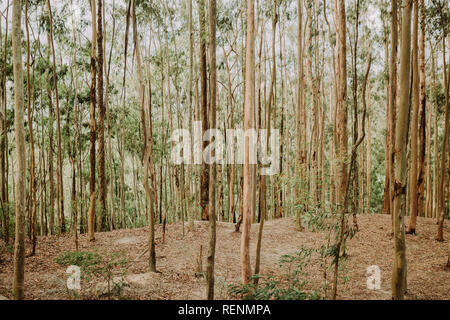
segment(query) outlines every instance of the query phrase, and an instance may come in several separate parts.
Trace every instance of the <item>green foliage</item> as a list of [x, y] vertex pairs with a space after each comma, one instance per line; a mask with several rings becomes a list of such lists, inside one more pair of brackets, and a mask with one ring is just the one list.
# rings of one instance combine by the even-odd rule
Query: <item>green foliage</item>
[[[78, 251], [79, 252], [71, 252], [65, 251], [58, 256], [55, 260], [55, 262], [61, 265], [66, 266], [75, 265], [80, 267], [82, 271], [86, 271], [97, 265], [102, 263], [102, 257], [98, 253]], [[84, 272], [81, 273], [84, 274]]]
[[105, 258], [94, 252], [67, 252], [67, 251], [60, 254], [55, 260], [56, 263], [64, 266], [75, 265], [80, 267], [81, 271], [81, 278], [89, 281], [93, 276], [107, 281], [107, 294], [108, 296], [113, 293], [117, 293], [120, 295], [123, 285], [122, 281], [117, 282], [112, 280], [115, 276], [119, 276], [123, 277], [126, 273], [126, 269], [129, 263], [125, 255], [125, 251], [116, 252], [112, 253], [109, 257]]
[[282, 272], [279, 277], [258, 275], [258, 274], [252, 276], [251, 280], [258, 279], [262, 281], [261, 285], [253, 282], [246, 284], [234, 284], [229, 286], [229, 294], [240, 297], [245, 300], [316, 300], [321, 298], [318, 292], [314, 290], [310, 291], [305, 290], [305, 285], [308, 283], [306, 279], [307, 275], [303, 270], [308, 263], [312, 254], [315, 250], [302, 247], [300, 250], [292, 254], [281, 255], [278, 264]]

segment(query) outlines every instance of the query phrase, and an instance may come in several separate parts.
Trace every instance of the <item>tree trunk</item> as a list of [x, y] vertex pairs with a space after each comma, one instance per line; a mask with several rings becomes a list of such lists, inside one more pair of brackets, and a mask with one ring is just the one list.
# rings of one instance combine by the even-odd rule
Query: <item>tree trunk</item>
[[26, 170], [26, 154], [25, 143], [24, 120], [24, 98], [23, 77], [21, 47], [21, 0], [13, 0], [12, 29], [13, 62], [14, 82], [14, 113], [14, 123], [15, 133], [16, 153], [17, 159], [15, 171], [16, 175], [15, 202], [15, 210], [16, 220], [14, 254], [14, 269], [13, 292], [14, 299], [19, 300], [24, 299], [24, 276], [25, 254], [25, 232], [26, 200], [25, 196]]
[[[295, 169], [297, 178], [296, 187], [296, 204], [300, 205], [301, 194], [302, 190], [303, 168], [303, 150], [305, 138], [306, 132], [302, 130], [303, 98], [303, 62], [302, 35], [303, 29], [302, 25], [303, 5], [303, 0], [297, 0], [297, 12], [298, 16], [297, 27], [297, 91], [296, 108], [297, 106], [296, 115], [296, 152]], [[297, 209], [296, 212], [296, 227], [301, 231], [303, 228], [301, 222], [301, 210]]]
[[[251, 224], [254, 219], [256, 194], [256, 165], [250, 163], [250, 141], [245, 140], [244, 147], [243, 182], [243, 228], [241, 244], [241, 256], [242, 278], [243, 283], [246, 284], [250, 281], [251, 272], [249, 248], [250, 242], [250, 232]], [[245, 68], [245, 93], [244, 116], [244, 131], [252, 129], [255, 129], [255, 106], [254, 102], [255, 88], [255, 81], [254, 77], [255, 71], [254, 43], [255, 39], [254, 30], [255, 25], [254, 20], [254, 4], [253, 0], [247, 0], [247, 26], [246, 45]]]
[[419, 57], [419, 80], [420, 84], [419, 103], [420, 108], [419, 111], [419, 167], [417, 182], [418, 190], [418, 211], [417, 209], [418, 216], [423, 216], [424, 212], [425, 186], [425, 173], [426, 139], [426, 102], [425, 69], [425, 15], [424, 0], [420, 0], [418, 5], [420, 12], [420, 39], [419, 48], [420, 52]]
[[[208, 300], [214, 300], [214, 266], [216, 242], [216, 165], [214, 162], [209, 165], [209, 210], [209, 242], [207, 260], [206, 276], [207, 284], [206, 295]], [[217, 85], [216, 74], [216, 0], [209, 0], [209, 31], [210, 35], [209, 44], [210, 74], [209, 115], [210, 128], [216, 128], [216, 89]], [[211, 150], [211, 157], [216, 158], [216, 150]], [[222, 155], [217, 155], [219, 157]]]
[[107, 226], [106, 213], [107, 215], [106, 198], [107, 194], [105, 160], [105, 117], [106, 111], [103, 97], [104, 93], [103, 84], [104, 59], [103, 38], [103, 25], [102, 18], [103, 12], [102, 8], [103, 0], [98, 0], [97, 3], [97, 47], [98, 51], [97, 64], [97, 95], [98, 117], [98, 126], [97, 130], [98, 138], [98, 185], [99, 202], [101, 211], [98, 216], [97, 227], [99, 231], [107, 231]]
[[[270, 119], [272, 104], [275, 101], [274, 92], [276, 84], [276, 61], [275, 48], [276, 30], [276, 26], [278, 18], [277, 13], [277, 0], [274, 0], [273, 4], [272, 23], [272, 69], [270, 90], [269, 95], [269, 100], [267, 101], [266, 120], [267, 133], [266, 136], [266, 141], [262, 142], [266, 144], [265, 150], [269, 151], [268, 150], [269, 146], [269, 140], [271, 128]], [[266, 187], [267, 177], [261, 174], [260, 176], [261, 182], [260, 195], [260, 204], [263, 206], [260, 209], [261, 214], [259, 223], [259, 228], [256, 251], [255, 264], [255, 274], [259, 274], [260, 266], [260, 256], [262, 241], [262, 236], [264, 224], [267, 214], [267, 202]], [[277, 217], [277, 213], [275, 207], [273, 213], [274, 217]], [[256, 285], [258, 282], [258, 278], [253, 279]], [[273, 196], [277, 197], [276, 192]], [[274, 119], [274, 126], [275, 124], [275, 117]]]
[[[3, 54], [3, 63], [1, 67], [2, 73], [0, 80], [0, 128], [1, 132], [0, 143], [0, 164], [1, 168], [0, 181], [0, 198], [3, 217], [3, 224], [4, 240], [7, 245], [9, 242], [9, 220], [10, 222], [8, 203], [8, 185], [7, 164], [8, 160], [7, 143], [8, 138], [7, 133], [8, 131], [6, 117], [6, 104], [7, 100], [6, 87], [6, 72], [5, 72], [7, 65], [7, 51], [8, 27], [9, 5], [9, 1], [6, 9], [5, 26], [5, 40], [3, 46], [4, 51]], [[0, 39], [2, 39], [1, 30], [1, 25], [0, 28]]]
[[[25, 6], [25, 10], [27, 46], [27, 105], [28, 127], [29, 131], [30, 153], [30, 182], [31, 202], [32, 200], [31, 209], [31, 242], [32, 244], [31, 255], [35, 255], [36, 249], [36, 243], [37, 239], [36, 234], [36, 213], [37, 209], [36, 196], [36, 189], [35, 166], [35, 154], [34, 145], [32, 105], [30, 105], [35, 94], [31, 95], [30, 63], [30, 48], [29, 29], [28, 8], [30, 2], [26, 1]], [[34, 67], [33, 69], [33, 77], [34, 75]], [[33, 80], [33, 86], [34, 84], [34, 78]]]
[[339, 187], [337, 191], [337, 195], [338, 205], [342, 205], [344, 201], [345, 184], [348, 178], [347, 175], [347, 164], [345, 160], [347, 153], [348, 140], [347, 129], [347, 85], [346, 76], [347, 72], [346, 57], [346, 23], [345, 4], [344, 0], [339, 0], [338, 15], [338, 56], [339, 78], [337, 124], [337, 144], [336, 148], [338, 165], [337, 172], [337, 178]]
[[[206, 38], [205, 5], [205, 0], [198, 0], [199, 12], [200, 38], [200, 66], [201, 88], [201, 110], [202, 132], [202, 137], [208, 129], [207, 91], [207, 80], [206, 57]], [[206, 163], [202, 159], [200, 194], [201, 192], [201, 214], [202, 220], [209, 220], [208, 209], [208, 196], [209, 168]], [[208, 145], [207, 141], [203, 141], [202, 146], [202, 153]]]
[[90, 99], [90, 176], [89, 180], [90, 186], [90, 194], [88, 228], [88, 241], [94, 241], [95, 237], [96, 205], [95, 182], [95, 156], [96, 158], [95, 151], [96, 135], [95, 116], [96, 94], [96, 46], [97, 32], [96, 19], [95, 0], [91, 0], [92, 35], [91, 44], [90, 70], [91, 76]]
[[392, 224], [392, 232], [394, 231], [393, 222], [393, 214], [394, 184], [395, 179], [394, 170], [394, 164], [395, 158], [394, 154], [395, 146], [395, 132], [396, 128], [397, 100], [397, 55], [398, 37], [397, 0], [392, 0], [391, 5], [391, 49], [390, 56], [389, 79], [389, 87], [390, 91], [389, 98], [389, 112], [390, 116], [388, 120], [388, 125], [390, 134], [389, 139], [390, 146], [389, 155], [389, 190], [390, 212]]
[[418, 212], [418, 196], [417, 173], [418, 161], [417, 157], [418, 141], [418, 123], [419, 101], [419, 76], [418, 53], [418, 0], [414, 0], [413, 30], [412, 43], [412, 75], [413, 79], [412, 86], [412, 97], [413, 103], [411, 129], [411, 164], [409, 184], [410, 184], [410, 218], [407, 234], [415, 234], [416, 224]]
[[49, 30], [50, 42], [52, 55], [53, 73], [53, 84], [55, 91], [55, 106], [57, 125], [57, 155], [58, 175], [57, 173], [58, 181], [58, 200], [59, 200], [58, 204], [60, 224], [59, 223], [60, 232], [63, 233], [65, 232], [64, 200], [64, 187], [63, 183], [62, 158], [61, 135], [60, 115], [59, 100], [58, 87], [56, 73], [56, 63], [55, 50], [53, 36], [53, 19], [51, 7], [50, 0], [47, 0], [47, 5], [49, 16], [49, 21], [50, 25]]
[[434, 125], [434, 138], [433, 145], [434, 143], [433, 154], [434, 154], [433, 159], [433, 209], [431, 217], [436, 218], [438, 209], [438, 195], [437, 197], [438, 184], [437, 169], [439, 160], [438, 159], [438, 106], [436, 82], [436, 75], [435, 58], [434, 53], [433, 46], [430, 45], [431, 50], [432, 72], [432, 89], [433, 93], [434, 115], [433, 121]]
[[395, 135], [395, 146], [394, 151], [395, 159], [395, 176], [393, 210], [394, 242], [394, 262], [392, 280], [392, 298], [395, 300], [403, 300], [406, 287], [406, 254], [405, 233], [404, 218], [406, 211], [406, 189], [407, 163], [406, 150], [408, 138], [408, 127], [410, 111], [410, 103], [409, 99], [410, 95], [411, 33], [411, 22], [412, 0], [404, 0], [403, 4], [400, 61], [400, 97], [398, 114]]
[[[445, 213], [445, 182], [446, 174], [445, 170], [448, 140], [448, 132], [449, 110], [449, 89], [450, 67], [447, 75], [446, 72], [447, 66], [445, 56], [445, 37], [442, 41], [443, 47], [443, 64], [445, 96], [444, 110], [444, 126], [442, 148], [440, 158], [439, 187], [438, 185], [438, 216], [439, 214], [438, 223], [438, 230], [436, 240], [439, 241], [444, 241], [443, 232]], [[448, 38], [449, 43], [450, 45], [450, 38]]]

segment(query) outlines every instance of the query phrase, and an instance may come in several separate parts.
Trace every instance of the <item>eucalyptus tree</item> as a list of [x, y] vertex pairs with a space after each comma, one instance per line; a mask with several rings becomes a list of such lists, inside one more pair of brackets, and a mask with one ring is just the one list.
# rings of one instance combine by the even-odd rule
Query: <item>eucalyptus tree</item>
[[[250, 230], [251, 224], [254, 219], [256, 196], [256, 168], [254, 164], [250, 164], [250, 142], [245, 138], [244, 145], [243, 184], [243, 226], [241, 244], [241, 262], [242, 280], [244, 284], [250, 282], [251, 272], [249, 248], [250, 242]], [[246, 19], [247, 19], [245, 68], [245, 93], [244, 116], [244, 130], [255, 129], [255, 77], [255, 59], [254, 54], [255, 26], [254, 17], [255, 13], [253, 0], [247, 0]]]
[[20, 300], [24, 298], [24, 277], [25, 255], [25, 226], [26, 206], [25, 187], [26, 179], [26, 156], [25, 141], [24, 118], [24, 99], [22, 55], [22, 43], [21, 24], [22, 2], [19, 0], [13, 0], [12, 25], [13, 66], [14, 74], [14, 112], [15, 110], [14, 122], [16, 150], [17, 161], [15, 171], [16, 176], [15, 195], [15, 214], [16, 218], [15, 225], [14, 265], [13, 295], [16, 300]]
[[403, 300], [406, 288], [406, 255], [405, 232], [404, 218], [406, 211], [406, 191], [407, 185], [406, 181], [407, 169], [407, 159], [406, 155], [408, 124], [411, 104], [409, 100], [410, 90], [411, 38], [411, 18], [412, 4], [413, 0], [404, 0], [403, 3], [400, 58], [400, 93], [399, 108], [397, 114], [397, 121], [395, 129], [395, 148], [394, 146], [395, 161], [394, 165], [395, 177], [393, 209], [394, 251], [395, 249], [393, 271], [391, 284], [392, 288], [392, 298], [395, 300]]
[[96, 5], [95, 0], [91, 0], [91, 14], [92, 32], [91, 45], [90, 68], [91, 77], [90, 96], [90, 153], [89, 157], [90, 161], [90, 168], [89, 183], [90, 187], [89, 204], [88, 234], [89, 241], [95, 241], [96, 203], [95, 174], [95, 169], [96, 163], [95, 159], [96, 131], [95, 111], [96, 101], [96, 74], [97, 70], [96, 63], [96, 44], [97, 36], [96, 13]]
[[[206, 278], [207, 280], [207, 300], [214, 300], [214, 273], [215, 261], [216, 239], [216, 166], [214, 162], [209, 165], [209, 192], [208, 196], [209, 230], [209, 242], [207, 260]], [[216, 58], [216, 0], [210, 0], [209, 5], [209, 31], [210, 35], [209, 42], [210, 89], [209, 98], [209, 123], [211, 128], [216, 128], [216, 109], [217, 105], [216, 101], [217, 83]], [[214, 158], [222, 156], [216, 153], [216, 150], [212, 150], [210, 156]]]

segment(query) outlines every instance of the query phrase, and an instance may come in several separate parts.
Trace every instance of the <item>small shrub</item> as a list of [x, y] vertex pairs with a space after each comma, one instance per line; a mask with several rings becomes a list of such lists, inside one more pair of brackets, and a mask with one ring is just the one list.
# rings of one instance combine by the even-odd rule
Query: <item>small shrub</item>
[[87, 271], [94, 266], [102, 263], [102, 257], [98, 253], [90, 252], [84, 252], [80, 251], [76, 252], [67, 252], [67, 251], [60, 254], [55, 260], [58, 264], [65, 266], [75, 265], [80, 267], [82, 271]]
[[94, 276], [103, 279], [107, 282], [107, 296], [109, 296], [113, 293], [117, 293], [120, 296], [124, 284], [121, 282], [116, 282], [113, 280], [115, 276], [119, 276], [123, 277], [125, 275], [128, 262], [123, 251], [112, 253], [110, 257], [106, 258], [102, 258], [98, 253], [88, 252], [64, 252], [57, 257], [55, 261], [59, 264], [64, 266], [75, 265], [80, 267], [81, 271], [81, 278], [89, 280]]
[[251, 280], [258, 279], [262, 280], [260, 284], [256, 284], [252, 281], [247, 284], [234, 284], [229, 286], [229, 294], [237, 296], [245, 300], [313, 300], [320, 299], [320, 295], [316, 291], [308, 292], [304, 288], [307, 283], [305, 275], [307, 275], [303, 270], [315, 249], [302, 248], [300, 250], [292, 254], [280, 256], [279, 265], [283, 272], [279, 278], [272, 276], [266, 276], [257, 274], [252, 276]]

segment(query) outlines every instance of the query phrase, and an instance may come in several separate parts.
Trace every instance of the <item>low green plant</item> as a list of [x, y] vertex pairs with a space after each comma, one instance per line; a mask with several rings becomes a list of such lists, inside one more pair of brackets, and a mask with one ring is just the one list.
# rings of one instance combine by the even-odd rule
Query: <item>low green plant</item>
[[75, 252], [71, 252], [65, 251], [58, 256], [55, 260], [55, 262], [61, 265], [66, 266], [74, 265], [79, 266], [82, 272], [82, 276], [91, 274], [95, 267], [103, 262], [102, 257], [98, 253], [94, 252], [85, 252], [81, 251]]
[[106, 280], [107, 284], [107, 296], [109, 296], [113, 293], [121, 294], [123, 283], [122, 281], [118, 282], [113, 281], [115, 276], [119, 276], [123, 277], [126, 273], [126, 268], [129, 264], [124, 251], [112, 253], [109, 257], [105, 258], [94, 252], [84, 252], [80, 251], [78, 252], [63, 252], [55, 259], [56, 263], [64, 266], [75, 265], [80, 267], [81, 271], [81, 278], [89, 280], [94, 276]]
[[[252, 276], [250, 283], [246, 284], [231, 284], [228, 291], [230, 295], [239, 297], [245, 300], [316, 300], [321, 298], [317, 291], [306, 291], [305, 287], [307, 283], [306, 276], [304, 269], [308, 263], [315, 249], [306, 248], [302, 247], [300, 250], [292, 254], [282, 255], [279, 259], [278, 264], [282, 272], [279, 277], [267, 276], [256, 274]], [[259, 279], [258, 284], [254, 283], [254, 279]]]
[[105, 263], [98, 266], [94, 268], [93, 273], [98, 276], [103, 278], [107, 281], [108, 289], [108, 296], [113, 292], [117, 292], [120, 296], [122, 290], [123, 284], [122, 282], [114, 282], [113, 279], [114, 276], [119, 276], [123, 277], [126, 273], [126, 268], [128, 265], [128, 261], [125, 256], [125, 253], [122, 251], [113, 253], [110, 257]]

